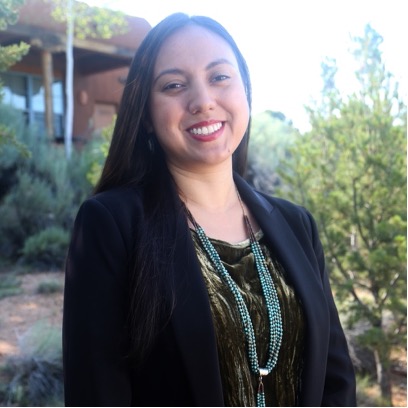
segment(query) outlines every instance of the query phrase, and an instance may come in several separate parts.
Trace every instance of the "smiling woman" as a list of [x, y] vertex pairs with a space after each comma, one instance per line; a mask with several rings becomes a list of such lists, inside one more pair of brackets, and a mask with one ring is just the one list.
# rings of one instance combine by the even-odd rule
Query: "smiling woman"
[[250, 128], [251, 84], [245, 59], [230, 34], [212, 18], [177, 13], [168, 17], [151, 30], [137, 51], [130, 69], [106, 162], [94, 195], [84, 202], [78, 212], [67, 259], [64, 307], [63, 337], [66, 404], [76, 406], [296, 406], [356, 406], [353, 368], [330, 288], [322, 248], [313, 218], [308, 211], [289, 202], [255, 191], [244, 179]]

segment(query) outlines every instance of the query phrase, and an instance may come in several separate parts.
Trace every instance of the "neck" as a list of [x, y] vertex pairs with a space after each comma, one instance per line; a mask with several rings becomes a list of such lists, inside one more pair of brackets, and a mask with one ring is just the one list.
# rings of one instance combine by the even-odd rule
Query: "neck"
[[[197, 222], [205, 231], [209, 237], [218, 239], [233, 243], [240, 242], [248, 238], [248, 234], [244, 223], [243, 212], [237, 193], [233, 177], [232, 167], [228, 170], [200, 173], [187, 172], [179, 169], [171, 168], [170, 170], [177, 185], [180, 197]], [[193, 227], [191, 223], [189, 227]]]
[[235, 184], [233, 178], [233, 173], [231, 169], [216, 172], [198, 173], [190, 172], [179, 169], [171, 168], [170, 170], [177, 186], [180, 197], [190, 209], [199, 208], [204, 211], [215, 212], [228, 210], [232, 205], [237, 203], [237, 197]]

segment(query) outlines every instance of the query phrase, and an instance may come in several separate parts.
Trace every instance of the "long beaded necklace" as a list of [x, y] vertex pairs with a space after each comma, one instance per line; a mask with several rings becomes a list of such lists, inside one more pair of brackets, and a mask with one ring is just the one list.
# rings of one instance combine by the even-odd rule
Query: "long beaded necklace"
[[196, 221], [191, 213], [185, 205], [186, 214], [194, 227], [199, 238], [206, 252], [219, 275], [229, 288], [234, 296], [243, 326], [244, 333], [246, 341], [248, 357], [251, 370], [255, 375], [259, 376], [259, 380], [257, 392], [257, 407], [265, 407], [265, 400], [264, 387], [262, 378], [270, 373], [276, 365], [283, 335], [282, 320], [279, 301], [276, 289], [260, 246], [256, 239], [250, 222], [243, 205], [240, 195], [237, 190], [238, 197], [243, 213], [244, 221], [250, 237], [250, 245], [254, 258], [262, 289], [266, 304], [269, 321], [269, 334], [268, 357], [264, 368], [260, 367], [256, 347], [256, 342], [254, 330], [251, 318], [247, 307], [238, 287], [224, 266], [216, 250], [202, 228]]

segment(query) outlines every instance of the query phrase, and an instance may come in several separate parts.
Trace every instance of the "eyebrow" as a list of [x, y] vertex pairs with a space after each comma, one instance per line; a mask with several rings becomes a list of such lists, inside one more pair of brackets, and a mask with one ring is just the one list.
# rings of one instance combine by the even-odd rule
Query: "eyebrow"
[[[162, 71], [158, 74], [154, 80], [152, 85], [153, 85], [163, 76], [169, 74], [175, 74], [184, 75], [185, 71], [181, 69], [177, 68], [170, 68]], [[206, 66], [205, 70], [207, 71], [213, 68], [218, 65], [225, 64], [227, 64], [233, 66], [235, 65], [230, 61], [229, 60], [224, 58], [221, 58], [211, 62]]]

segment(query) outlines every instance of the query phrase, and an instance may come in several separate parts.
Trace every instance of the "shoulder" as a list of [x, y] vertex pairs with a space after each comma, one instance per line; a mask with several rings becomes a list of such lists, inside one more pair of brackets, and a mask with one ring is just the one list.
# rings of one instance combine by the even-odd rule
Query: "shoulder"
[[115, 188], [95, 194], [89, 197], [82, 203], [81, 208], [94, 209], [99, 207], [110, 213], [115, 217], [120, 215], [123, 216], [134, 214], [142, 210], [143, 204], [143, 193], [142, 189], [135, 187], [122, 187], [118, 188]]
[[270, 205], [271, 211], [278, 211], [279, 213], [285, 220], [293, 232], [297, 235], [305, 235], [314, 243], [319, 240], [316, 222], [313, 216], [309, 210], [303, 206], [286, 199], [279, 197], [269, 195], [262, 192], [256, 191], [255, 193], [261, 200], [265, 200]]
[[272, 206], [280, 211], [285, 217], [285, 218], [289, 219], [293, 217], [297, 218], [299, 217], [308, 219], [312, 216], [308, 209], [301, 205], [284, 198], [273, 196], [260, 192], [255, 192], [260, 195], [269, 202]]
[[96, 194], [89, 197], [86, 201], [96, 201], [105, 206], [109, 208], [117, 206], [131, 206], [135, 204], [141, 203], [143, 195], [143, 189], [139, 187], [117, 187]]
[[143, 192], [140, 188], [126, 187], [121, 187], [108, 190], [88, 197], [81, 205], [77, 214], [75, 223], [88, 228], [97, 229], [101, 231], [107, 231], [114, 229], [118, 229], [123, 236], [131, 236], [135, 231], [136, 226], [140, 224], [144, 217], [143, 210]]
[[235, 173], [234, 178], [240, 193], [245, 199], [250, 208], [258, 214], [271, 215], [279, 213], [280, 216], [284, 218], [289, 227], [295, 232], [305, 232], [310, 236], [315, 235], [316, 226], [313, 218], [310, 212], [303, 206], [283, 198], [273, 196], [257, 190], [245, 180], [236, 174]]
[[325, 270], [324, 253], [316, 221], [308, 209], [300, 205], [285, 199], [272, 196], [259, 192], [256, 193], [260, 199], [268, 203], [269, 209], [268, 220], [273, 223], [273, 234], [279, 237], [286, 236], [286, 238], [291, 237], [302, 247], [304, 252], [309, 258], [312, 263], [318, 265], [318, 269], [322, 274]]
[[294, 213], [303, 212], [307, 210], [302, 206], [287, 199], [267, 194], [260, 191], [256, 191], [256, 194], [260, 195], [263, 197], [275, 207], [276, 207], [286, 212], [290, 213]]

